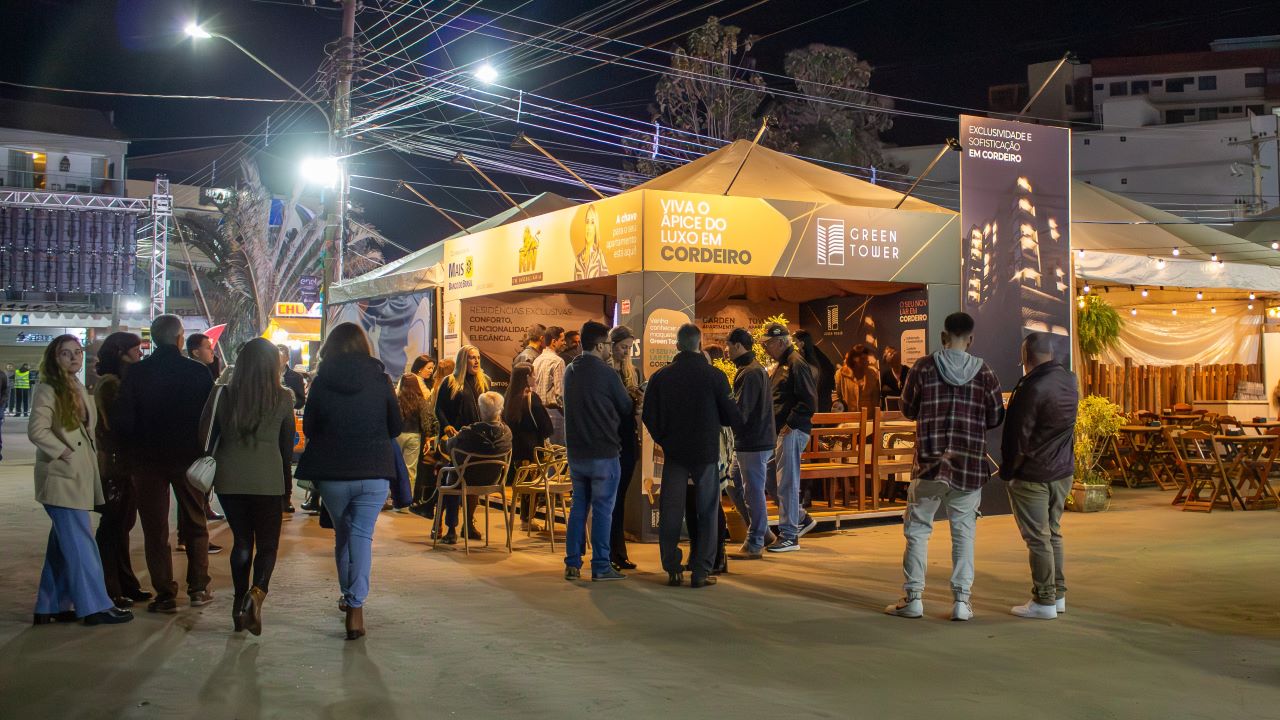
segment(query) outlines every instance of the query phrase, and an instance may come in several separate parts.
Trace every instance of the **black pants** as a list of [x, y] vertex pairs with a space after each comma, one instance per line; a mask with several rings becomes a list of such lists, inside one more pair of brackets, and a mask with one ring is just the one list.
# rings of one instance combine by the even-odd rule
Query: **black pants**
[[208, 499], [185, 478], [185, 466], [176, 467], [140, 467], [135, 470], [134, 479], [139, 520], [144, 532], [146, 560], [152, 583], [160, 600], [175, 598], [179, 585], [175, 582], [169, 534], [170, 492], [176, 497], [178, 506], [177, 519], [179, 532], [185, 539], [187, 562], [186, 582], [188, 595], [207, 589], [210, 579], [208, 573], [208, 548], [209, 540], [205, 510]]
[[[715, 546], [713, 566], [713, 572], [722, 572], [726, 569], [725, 541], [729, 537], [724, 509], [722, 503], [716, 502], [717, 531], [710, 541]], [[696, 505], [696, 493], [688, 493], [686, 499], [686, 522], [691, 550], [691, 554], [696, 554], [702, 540], [699, 531], [701, 524], [698, 519], [698, 509]]]
[[[718, 543], [713, 540], [717, 537], [717, 506], [719, 502], [719, 488], [716, 476], [716, 462], [686, 465], [678, 464], [667, 458], [664, 464], [660, 497], [659, 534], [661, 558], [664, 570], [670, 573], [682, 571], [682, 557], [679, 544], [686, 513], [686, 496], [692, 490], [698, 517], [690, 519], [690, 535], [707, 541], [691, 542], [690, 563], [694, 577], [706, 577], [712, 573]], [[688, 485], [691, 478], [694, 485]]]
[[31, 395], [31, 388], [14, 388], [14, 402], [13, 404], [15, 416], [20, 415], [28, 415]]
[[[451, 531], [456, 530], [458, 521], [459, 497], [455, 496], [446, 496], [443, 503], [444, 517], [444, 526]], [[467, 521], [468, 527], [474, 526], [476, 510], [478, 506], [478, 497], [473, 495], [467, 497]]]
[[616, 562], [629, 560], [625, 539], [626, 498], [637, 461], [638, 449], [633, 432], [631, 436], [623, 435], [620, 457], [620, 477], [612, 516], [610, 549], [612, 561]]
[[108, 596], [113, 599], [137, 594], [142, 588], [132, 568], [130, 554], [130, 533], [137, 521], [137, 504], [132, 480], [127, 475], [119, 478], [103, 479], [104, 487], [109, 484], [115, 486], [114, 499], [107, 502], [103, 507], [101, 518], [95, 537], [102, 563], [104, 582]]
[[234, 590], [233, 612], [239, 608], [251, 587], [256, 586], [265, 592], [269, 590], [269, 582], [276, 563], [282, 522], [280, 507], [282, 501], [281, 496], [234, 494], [218, 493], [219, 500], [233, 534], [233, 547], [230, 554], [230, 564]]

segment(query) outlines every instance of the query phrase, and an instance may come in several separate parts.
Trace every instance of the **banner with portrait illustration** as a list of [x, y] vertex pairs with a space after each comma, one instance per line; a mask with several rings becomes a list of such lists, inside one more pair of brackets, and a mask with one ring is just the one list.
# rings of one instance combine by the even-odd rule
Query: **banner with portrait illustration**
[[435, 322], [434, 289], [390, 297], [332, 305], [328, 309], [329, 328], [341, 322], [357, 322], [368, 334], [376, 357], [383, 362], [386, 371], [394, 377], [406, 371], [412, 360], [421, 354], [434, 354]]
[[515, 290], [529, 289], [640, 270], [640, 196], [633, 193], [515, 221], [486, 231], [447, 240], [444, 247], [445, 291], [448, 299], [461, 299]]

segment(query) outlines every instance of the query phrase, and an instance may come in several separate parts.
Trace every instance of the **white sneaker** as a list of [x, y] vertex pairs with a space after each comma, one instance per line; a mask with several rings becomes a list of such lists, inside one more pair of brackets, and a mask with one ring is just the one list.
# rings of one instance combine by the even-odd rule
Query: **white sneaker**
[[887, 606], [884, 611], [888, 614], [908, 618], [919, 618], [923, 616], [923, 604], [921, 598], [907, 598], [905, 597], [895, 604]]
[[1066, 614], [1067, 610], [1065, 596], [1057, 598], [1056, 603], [1056, 612], [1059, 614]]
[[1016, 616], [1031, 619], [1044, 619], [1042, 620], [1056, 619], [1057, 615], [1057, 611], [1054, 606], [1042, 605], [1033, 601], [1028, 601], [1025, 605], [1016, 606], [1011, 608], [1011, 613]]
[[974, 613], [970, 602], [956, 600], [953, 605], [951, 620], [956, 621], [967, 621], [973, 618]]

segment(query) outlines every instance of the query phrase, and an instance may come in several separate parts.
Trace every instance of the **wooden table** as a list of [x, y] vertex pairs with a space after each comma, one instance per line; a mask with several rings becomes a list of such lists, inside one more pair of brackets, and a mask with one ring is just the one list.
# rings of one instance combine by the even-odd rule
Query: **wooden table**
[[1269, 430], [1275, 428], [1280, 428], [1280, 420], [1268, 420], [1260, 422], [1249, 420], [1251, 421], [1240, 421], [1239, 424], [1242, 428], [1252, 428], [1258, 435], [1264, 435]]
[[[1160, 452], [1164, 443], [1163, 432], [1164, 428], [1160, 426], [1126, 425], [1119, 428], [1117, 439], [1118, 454], [1120, 458], [1123, 479], [1127, 487], [1135, 488], [1148, 483], [1157, 484], [1165, 489], [1167, 484], [1176, 488], [1176, 483]], [[1164, 479], [1168, 474], [1168, 484]]]

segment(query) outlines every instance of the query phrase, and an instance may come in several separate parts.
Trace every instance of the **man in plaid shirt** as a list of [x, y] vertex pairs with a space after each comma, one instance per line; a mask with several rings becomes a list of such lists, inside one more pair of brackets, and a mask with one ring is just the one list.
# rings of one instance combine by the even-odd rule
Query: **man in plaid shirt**
[[982, 487], [994, 469], [986, 454], [986, 431], [1000, 425], [1005, 417], [999, 380], [985, 361], [967, 353], [973, 339], [974, 319], [965, 313], [954, 313], [946, 318], [942, 335], [943, 349], [917, 362], [909, 373], [902, 394], [903, 413], [918, 424], [913, 473], [904, 520], [904, 533], [907, 542], [904, 555], [905, 597], [896, 604], [888, 606], [885, 612], [902, 617], [921, 618], [928, 543], [938, 506], [946, 506], [952, 537], [953, 572], [950, 580], [954, 599], [952, 620], [971, 619], [970, 591], [973, 580], [973, 542]]

